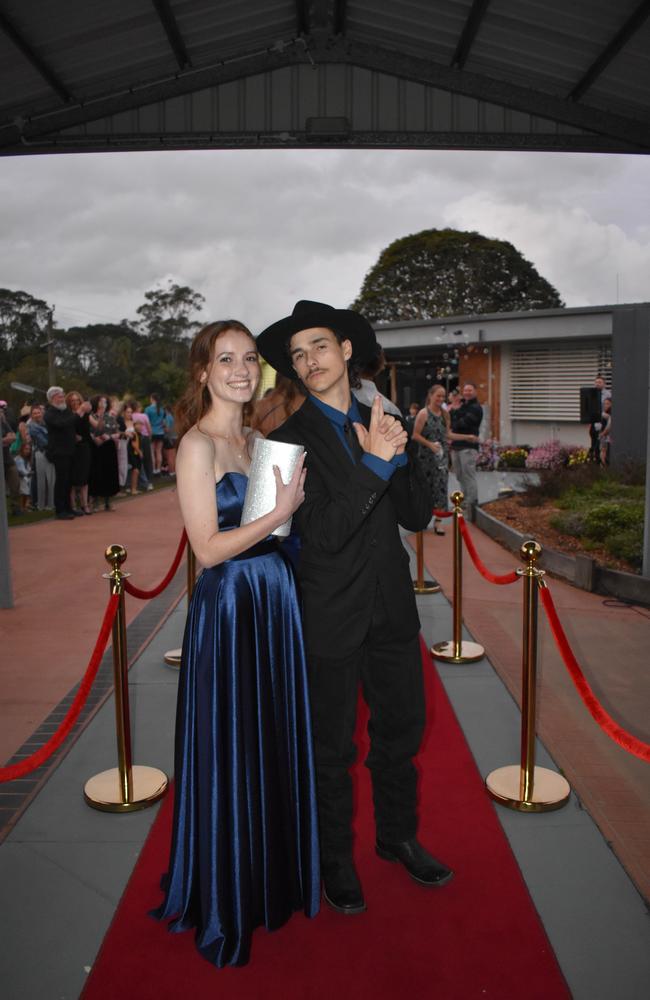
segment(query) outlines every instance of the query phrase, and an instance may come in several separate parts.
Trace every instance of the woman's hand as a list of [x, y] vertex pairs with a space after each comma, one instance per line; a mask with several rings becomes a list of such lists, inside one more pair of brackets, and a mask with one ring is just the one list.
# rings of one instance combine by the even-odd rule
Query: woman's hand
[[276, 482], [276, 503], [273, 513], [279, 517], [279, 525], [287, 521], [303, 502], [305, 497], [304, 488], [306, 473], [304, 468], [305, 452], [299, 458], [291, 478], [288, 483], [284, 484], [278, 466], [274, 465], [273, 470]]

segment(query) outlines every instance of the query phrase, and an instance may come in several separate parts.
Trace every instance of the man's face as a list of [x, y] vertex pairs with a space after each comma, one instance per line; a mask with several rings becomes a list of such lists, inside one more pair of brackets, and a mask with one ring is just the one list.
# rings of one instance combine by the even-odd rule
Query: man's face
[[345, 340], [339, 343], [334, 333], [326, 328], [315, 327], [300, 331], [292, 336], [289, 346], [290, 357], [294, 370], [307, 389], [316, 396], [324, 396], [334, 387], [341, 383], [348, 384], [347, 361], [352, 355], [351, 341]]
[[65, 406], [65, 394], [62, 392], [58, 392], [53, 394], [50, 401], [52, 405], [58, 408]]
[[476, 397], [476, 391], [475, 387], [471, 384], [468, 383], [463, 386], [462, 394], [464, 401], [470, 401]]
[[598, 376], [595, 380], [595, 386], [598, 390], [602, 391], [605, 387], [605, 383], [603, 378], [599, 377]]

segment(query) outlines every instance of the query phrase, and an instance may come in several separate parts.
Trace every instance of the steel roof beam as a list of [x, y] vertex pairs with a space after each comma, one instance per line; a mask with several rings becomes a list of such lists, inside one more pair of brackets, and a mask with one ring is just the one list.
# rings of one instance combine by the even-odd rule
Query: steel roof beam
[[187, 51], [184, 40], [178, 27], [176, 19], [172, 11], [169, 0], [152, 0], [154, 8], [163, 27], [180, 69], [184, 69], [192, 65], [191, 60]]
[[544, 92], [480, 74], [473, 73], [374, 45], [347, 40], [323, 53], [322, 59], [331, 62], [343, 62], [462, 95], [486, 102], [608, 136], [639, 147], [639, 151], [650, 152], [650, 125], [643, 121], [581, 104]]
[[14, 44], [33, 67], [62, 100], [67, 104], [74, 99], [72, 95], [51, 68], [34, 50], [6, 16], [0, 11], [0, 28]]
[[650, 0], [643, 0], [622, 27], [597, 58], [567, 96], [569, 100], [578, 101], [584, 93], [588, 90], [626, 44], [642, 26], [650, 14]]
[[477, 33], [483, 20], [490, 2], [490, 0], [473, 0], [473, 2], [452, 60], [451, 65], [462, 69], [468, 57], [468, 56]]
[[[407, 54], [363, 43], [332, 39], [328, 47], [315, 54], [318, 62], [351, 65], [459, 94], [552, 121], [556, 121], [621, 141], [644, 152], [650, 152], [650, 125], [645, 122], [598, 109], [500, 80], [439, 64]], [[103, 96], [75, 106], [36, 116], [24, 123], [22, 131], [15, 122], [0, 128], [0, 147], [13, 146], [23, 136], [26, 141], [149, 104], [285, 67], [313, 62], [313, 55], [294, 39], [280, 46], [235, 56], [209, 67], [193, 70], [134, 88], [124, 87], [120, 92]]]
[[296, 16], [296, 31], [299, 36], [304, 36], [309, 34], [309, 0], [295, 0]]
[[345, 35], [347, 24], [347, 11], [346, 0], [334, 0], [333, 27], [332, 35], [336, 36]]

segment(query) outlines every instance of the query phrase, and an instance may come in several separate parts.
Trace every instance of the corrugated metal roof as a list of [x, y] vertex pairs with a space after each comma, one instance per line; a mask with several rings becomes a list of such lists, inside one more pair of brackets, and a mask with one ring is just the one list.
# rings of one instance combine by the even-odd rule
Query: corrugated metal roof
[[[2, 0], [0, 7], [0, 152], [10, 153], [72, 148], [134, 148], [167, 142], [172, 145], [371, 145], [512, 148], [572, 148], [650, 151], [650, 0], [407, 0], [110, 0]], [[577, 100], [568, 96], [595, 65]], [[602, 58], [622, 31], [625, 37], [607, 59]]]

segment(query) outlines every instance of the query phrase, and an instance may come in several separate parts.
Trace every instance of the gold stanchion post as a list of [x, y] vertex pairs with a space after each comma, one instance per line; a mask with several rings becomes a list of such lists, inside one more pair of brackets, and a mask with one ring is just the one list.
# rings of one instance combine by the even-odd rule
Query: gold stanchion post
[[526, 568], [517, 570], [524, 580], [523, 614], [521, 753], [521, 765], [509, 765], [495, 770], [486, 777], [486, 787], [490, 796], [499, 803], [515, 810], [529, 812], [543, 812], [560, 808], [568, 801], [571, 789], [565, 778], [556, 772], [535, 765], [535, 740], [536, 720], [538, 587], [543, 584], [544, 571], [538, 569], [535, 564], [541, 554], [541, 548], [537, 542], [529, 540], [521, 546], [521, 557], [526, 563]]
[[431, 594], [440, 592], [441, 588], [437, 582], [424, 580], [424, 548], [423, 531], [416, 532], [416, 549], [417, 579], [413, 581], [414, 592], [417, 594]]
[[[196, 577], [196, 558], [188, 539], [186, 546], [187, 595], [188, 608], [193, 593]], [[164, 661], [167, 665], [178, 668], [180, 668], [182, 648], [175, 648], [167, 651], [164, 655]]]
[[484, 648], [478, 643], [462, 639], [462, 562], [463, 552], [462, 537], [460, 527], [460, 518], [462, 514], [462, 504], [464, 497], [461, 491], [456, 491], [450, 496], [454, 506], [453, 515], [453, 639], [437, 643], [431, 648], [432, 655], [439, 660], [456, 664], [462, 664], [476, 662], [484, 657]]
[[99, 810], [113, 812], [129, 812], [145, 808], [159, 800], [165, 793], [168, 783], [167, 776], [160, 769], [132, 764], [130, 718], [128, 687], [128, 663], [123, 580], [130, 574], [122, 572], [120, 568], [128, 554], [122, 545], [112, 545], [105, 551], [105, 558], [112, 566], [111, 572], [103, 576], [109, 580], [111, 593], [119, 595], [119, 603], [113, 625], [112, 638], [118, 761], [118, 767], [99, 773], [87, 781], [84, 790], [84, 797], [88, 805]]

